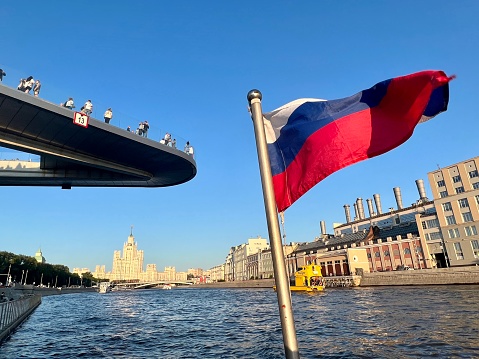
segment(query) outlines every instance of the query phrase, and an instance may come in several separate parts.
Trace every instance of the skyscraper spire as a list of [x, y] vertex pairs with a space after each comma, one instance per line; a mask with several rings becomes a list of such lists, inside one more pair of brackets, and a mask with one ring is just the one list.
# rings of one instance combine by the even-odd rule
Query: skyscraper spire
[[131, 225], [131, 229], [130, 236], [132, 236], [133, 225]]

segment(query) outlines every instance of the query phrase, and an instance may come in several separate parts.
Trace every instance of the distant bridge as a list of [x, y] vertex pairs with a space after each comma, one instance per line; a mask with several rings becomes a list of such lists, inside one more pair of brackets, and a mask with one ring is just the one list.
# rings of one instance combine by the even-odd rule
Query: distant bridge
[[132, 283], [114, 283], [114, 280], [112, 283], [117, 287], [127, 287], [133, 289], [143, 289], [156, 287], [164, 285], [174, 285], [178, 286], [187, 285], [191, 285], [194, 283], [186, 281], [156, 281], [152, 282]]

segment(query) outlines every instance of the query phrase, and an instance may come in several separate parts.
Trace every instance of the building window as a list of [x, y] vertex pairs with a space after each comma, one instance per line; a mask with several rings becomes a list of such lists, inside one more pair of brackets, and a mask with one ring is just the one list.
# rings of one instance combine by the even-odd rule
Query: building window
[[479, 241], [477, 240], [473, 240], [472, 239], [471, 244], [473, 250], [474, 256], [475, 258], [479, 258]]
[[426, 221], [427, 225], [427, 228], [437, 228], [439, 227], [439, 223], [437, 219], [430, 219], [432, 220], [428, 220]]
[[422, 227], [423, 229], [427, 229], [427, 225], [425, 221], [422, 221]]
[[389, 251], [387, 250], [385, 251], [384, 252], [384, 256], [387, 257], [390, 255]]
[[430, 233], [430, 238], [431, 240], [435, 240], [442, 239], [442, 235], [441, 232], [432, 232], [434, 233]]
[[477, 170], [474, 170], [469, 172], [469, 176], [470, 178], [474, 178], [479, 176], [479, 174]]
[[457, 243], [454, 243], [454, 248], [456, 255], [456, 259], [459, 260], [463, 260], [464, 258], [462, 250], [461, 245], [459, 242], [455, 242]]
[[371, 258], [371, 253], [367, 253], [367, 257], [370, 258]]
[[445, 182], [444, 180], [441, 180], [437, 181], [437, 186], [439, 187], [443, 187], [445, 186]]
[[444, 198], [448, 196], [448, 195], [447, 191], [442, 191], [439, 193], [440, 197], [440, 198]]
[[471, 212], [466, 212], [462, 214], [463, 218], [463, 221], [466, 222], [472, 222], [473, 220]]
[[457, 176], [453, 176], [452, 179], [454, 183], [457, 183], [461, 181], [461, 179], [460, 175], [455, 175]]
[[462, 198], [464, 199], [459, 199], [458, 202], [460, 207], [463, 208], [468, 208], [469, 206], [467, 198]]
[[455, 229], [449, 229], [448, 232], [449, 238], [458, 238], [460, 237], [458, 228], [453, 228]]
[[462, 186], [455, 188], [456, 194], [463, 193], [464, 193], [464, 187]]
[[429, 241], [430, 239], [430, 237], [428, 233], [425, 233], [425, 237], [426, 241]]
[[446, 221], [447, 225], [452, 225], [456, 224], [456, 221], [454, 216], [452, 215], [450, 216], [446, 216], [445, 219], [446, 217]]
[[404, 250], [404, 254], [407, 254], [405, 255], [410, 254], [411, 254], [411, 252], [409, 248], [405, 248]]
[[380, 257], [380, 252], [375, 252], [375, 257]]
[[475, 196], [476, 202], [478, 205], [479, 203], [479, 195], [477, 195]]
[[452, 210], [452, 206], [450, 202], [446, 202], [442, 204], [443, 210], [446, 211], [450, 211]]
[[479, 182], [475, 182], [477, 183], [473, 183], [473, 189], [479, 189]]
[[466, 226], [465, 229], [466, 236], [478, 235], [477, 234], [477, 230], [475, 225], [471, 226]]

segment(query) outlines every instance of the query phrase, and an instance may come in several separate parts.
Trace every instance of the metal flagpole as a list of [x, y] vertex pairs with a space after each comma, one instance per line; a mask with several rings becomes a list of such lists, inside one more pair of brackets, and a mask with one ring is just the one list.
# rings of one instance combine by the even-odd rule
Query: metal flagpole
[[261, 104], [262, 95], [260, 91], [256, 90], [251, 90], [247, 96], [250, 105], [254, 127], [263, 192], [273, 263], [275, 280], [285, 351], [286, 358], [291, 359], [300, 358], [299, 354], [292, 308], [291, 298], [288, 275], [287, 275], [279, 226], [277, 208], [274, 193], [271, 170], [266, 140]]

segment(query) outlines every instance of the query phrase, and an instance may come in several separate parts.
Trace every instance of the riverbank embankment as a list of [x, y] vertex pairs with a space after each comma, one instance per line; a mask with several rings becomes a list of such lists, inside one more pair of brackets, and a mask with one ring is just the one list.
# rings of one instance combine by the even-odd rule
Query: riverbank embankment
[[[8, 291], [6, 294], [14, 298], [19, 298], [26, 295], [37, 295], [44, 296], [57, 295], [77, 293], [91, 292], [95, 292], [97, 288], [92, 287], [84, 288], [75, 287], [65, 288], [57, 288], [41, 287], [30, 285], [17, 285], [13, 287], [8, 287]], [[2, 290], [7, 288], [5, 286]]]
[[479, 266], [472, 267], [461, 267], [449, 268], [427, 269], [418, 270], [396, 271], [382, 272], [364, 273], [361, 278], [360, 287], [383, 286], [400, 286], [423, 285], [452, 285], [475, 284], [479, 284]]
[[[479, 265], [472, 267], [465, 267], [447, 268], [429, 269], [398, 271], [364, 273], [362, 276], [355, 276], [355, 281], [360, 287], [383, 286], [400, 286], [423, 285], [450, 285], [479, 284]], [[191, 288], [272, 288], [275, 284], [273, 279], [265, 279], [261, 280], [253, 280], [241, 281], [223, 282], [200, 284], [192, 285]], [[339, 279], [343, 277], [328, 277], [328, 279]]]
[[237, 281], [221, 282], [209, 283], [195, 284], [184, 288], [270, 288], [272, 289], [275, 284], [274, 279], [261, 279], [263, 280], [257, 280]]

